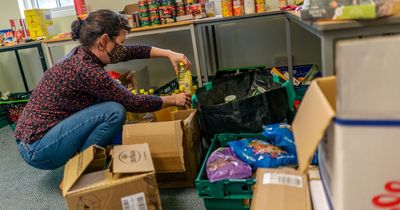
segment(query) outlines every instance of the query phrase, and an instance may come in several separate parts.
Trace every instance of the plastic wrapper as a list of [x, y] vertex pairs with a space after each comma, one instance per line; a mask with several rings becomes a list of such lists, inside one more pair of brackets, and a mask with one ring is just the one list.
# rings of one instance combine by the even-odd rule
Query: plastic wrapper
[[207, 161], [206, 168], [207, 175], [210, 181], [211, 182], [215, 182], [220, 180], [229, 179], [241, 179], [250, 177], [252, 174], [252, 168], [247, 164], [242, 161], [233, 153], [229, 147], [221, 147], [212, 153]]
[[283, 166], [297, 165], [297, 158], [295, 154], [291, 154], [287, 152], [281, 148], [268, 142], [262, 140], [254, 139], [242, 139], [244, 140], [234, 141], [228, 143], [233, 152], [243, 161], [249, 164], [254, 171], [258, 168], [275, 168]]
[[273, 144], [281, 148], [287, 152], [291, 154], [296, 154], [296, 148], [294, 140], [294, 137], [291, 128], [291, 126], [285, 123], [277, 123], [279, 124], [275, 124], [264, 126], [264, 130], [262, 133], [262, 135], [268, 138], [271, 142]]

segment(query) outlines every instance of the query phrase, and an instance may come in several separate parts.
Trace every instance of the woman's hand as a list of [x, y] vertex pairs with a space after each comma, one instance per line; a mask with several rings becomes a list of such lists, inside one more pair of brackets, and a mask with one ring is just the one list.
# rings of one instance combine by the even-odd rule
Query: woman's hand
[[190, 106], [191, 104], [191, 95], [184, 93], [179, 93], [181, 94], [177, 94], [173, 95], [175, 102], [175, 106], [182, 107], [187, 105]]
[[169, 52], [168, 57], [173, 66], [176, 73], [178, 73], [178, 64], [179, 62], [183, 62], [186, 67], [189, 68], [191, 64], [190, 60], [183, 54], [172, 51]]
[[181, 93], [177, 94], [169, 96], [162, 96], [161, 98], [163, 102], [162, 108], [165, 108], [171, 106], [180, 106], [178, 107], [190, 106], [191, 104], [191, 96], [188, 94], [184, 93]]

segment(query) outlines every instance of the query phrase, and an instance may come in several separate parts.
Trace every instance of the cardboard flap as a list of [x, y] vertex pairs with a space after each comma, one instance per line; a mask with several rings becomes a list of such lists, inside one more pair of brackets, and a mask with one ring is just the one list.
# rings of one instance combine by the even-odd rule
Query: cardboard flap
[[[74, 184], [87, 169], [92, 167], [90, 167], [94, 160], [95, 163], [93, 167], [98, 168], [100, 163], [100, 162], [96, 160], [105, 160], [105, 149], [94, 145], [92, 146], [70, 159], [65, 166], [64, 173], [64, 177], [62, 183], [62, 192], [64, 197], [67, 192], [71, 189]], [[105, 161], [102, 164], [104, 169]]]
[[299, 171], [304, 172], [307, 170], [313, 156], [325, 132], [335, 115], [336, 83], [336, 77], [327, 77], [319, 79], [313, 81], [309, 87], [303, 99], [292, 125], [294, 136], [296, 143], [297, 152], [299, 164]]
[[174, 120], [182, 120], [183, 122], [183, 126], [185, 127], [189, 125], [192, 121], [195, 116], [195, 115], [197, 111], [192, 109], [188, 109], [190, 110], [181, 110], [171, 113], [173, 121]]
[[133, 173], [150, 172], [155, 171], [149, 147], [147, 143], [143, 144], [125, 145], [119, 145], [114, 147], [113, 154], [113, 173]]
[[146, 123], [132, 124], [124, 125], [123, 132], [123, 144], [133, 144], [131, 143], [137, 144], [148, 143], [153, 158], [166, 157], [170, 157], [183, 156], [182, 138], [183, 136], [181, 121], [171, 121], [167, 122], [162, 122]]

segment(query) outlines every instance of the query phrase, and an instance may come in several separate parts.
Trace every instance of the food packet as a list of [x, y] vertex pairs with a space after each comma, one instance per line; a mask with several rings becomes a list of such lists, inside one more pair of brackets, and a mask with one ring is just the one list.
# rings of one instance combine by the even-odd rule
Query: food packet
[[258, 168], [275, 168], [285, 166], [297, 165], [297, 158], [295, 154], [291, 154], [287, 152], [281, 148], [268, 142], [262, 140], [254, 139], [242, 139], [244, 140], [234, 141], [228, 143], [233, 152], [243, 161], [249, 164], [254, 171]]
[[229, 179], [240, 179], [247, 178], [252, 176], [252, 168], [247, 164], [242, 161], [233, 153], [229, 147], [221, 147], [214, 151], [210, 156], [207, 161], [206, 166], [206, 170], [207, 176], [210, 182], [215, 182], [220, 180]]

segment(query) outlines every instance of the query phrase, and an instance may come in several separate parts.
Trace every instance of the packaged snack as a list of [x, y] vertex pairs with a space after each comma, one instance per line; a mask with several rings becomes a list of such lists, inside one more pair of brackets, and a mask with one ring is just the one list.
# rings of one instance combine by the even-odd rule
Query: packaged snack
[[252, 167], [253, 171], [260, 167], [263, 168], [274, 168], [282, 166], [297, 165], [297, 158], [295, 154], [290, 154], [279, 147], [267, 142], [261, 140], [255, 139], [245, 139], [238, 141], [233, 141], [228, 143], [233, 152], [243, 161], [247, 163]]
[[273, 144], [278, 146], [290, 154], [296, 154], [296, 148], [294, 140], [294, 137], [291, 128], [291, 126], [285, 123], [277, 123], [279, 124], [275, 124], [264, 126], [264, 130], [262, 133], [262, 135], [268, 138], [271, 142]]
[[252, 169], [249, 165], [245, 163], [235, 156], [235, 155], [229, 147], [221, 147], [216, 150], [212, 153], [207, 161], [206, 169], [207, 175], [210, 181], [211, 182], [215, 182], [220, 180], [229, 179], [241, 179], [250, 177], [252, 174]]

